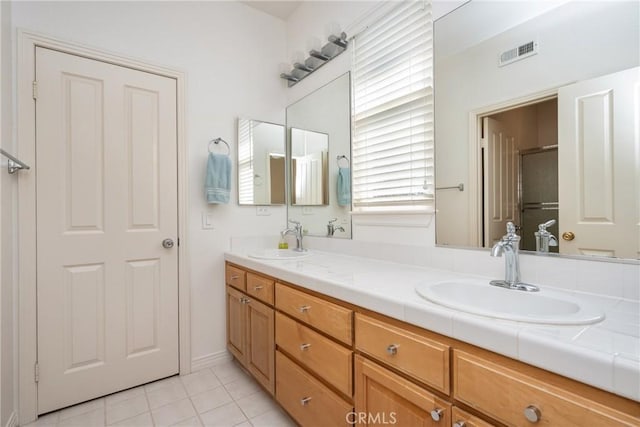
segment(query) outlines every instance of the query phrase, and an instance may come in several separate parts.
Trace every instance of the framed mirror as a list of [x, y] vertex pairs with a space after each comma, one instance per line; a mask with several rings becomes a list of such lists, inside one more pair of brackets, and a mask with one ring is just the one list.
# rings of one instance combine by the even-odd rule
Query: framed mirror
[[436, 153], [436, 244], [452, 246], [488, 248], [505, 233], [506, 222], [511, 221], [518, 225], [522, 249], [536, 251], [535, 233], [540, 225], [553, 220], [548, 229], [559, 243], [549, 251], [566, 255], [637, 259], [640, 253], [639, 202], [640, 187], [637, 154], [638, 128], [633, 123], [640, 115], [637, 99], [640, 71], [640, 3], [631, 1], [509, 2], [472, 0], [434, 22], [435, 139]]
[[289, 140], [289, 179], [290, 197], [287, 218], [301, 222], [307, 235], [341, 238], [351, 238], [350, 199], [350, 174], [348, 177], [348, 191], [344, 191], [345, 175], [350, 173], [351, 136], [350, 73], [346, 73], [286, 108], [286, 123]]
[[301, 129], [291, 128], [290, 140], [291, 144], [291, 204], [303, 206], [329, 205], [328, 180], [329, 134]]
[[284, 126], [250, 119], [239, 118], [238, 123], [238, 200], [240, 205], [281, 205], [286, 204], [286, 154]]

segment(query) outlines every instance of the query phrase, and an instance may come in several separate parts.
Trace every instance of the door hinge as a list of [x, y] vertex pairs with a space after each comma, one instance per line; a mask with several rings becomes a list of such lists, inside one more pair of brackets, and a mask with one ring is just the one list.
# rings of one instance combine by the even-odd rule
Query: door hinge
[[33, 81], [32, 84], [32, 96], [34, 100], [37, 100], [38, 96], [38, 83], [37, 81]]
[[34, 377], [35, 383], [38, 383], [39, 381], [39, 374], [40, 376], [39, 369], [39, 364], [36, 362], [34, 366]]

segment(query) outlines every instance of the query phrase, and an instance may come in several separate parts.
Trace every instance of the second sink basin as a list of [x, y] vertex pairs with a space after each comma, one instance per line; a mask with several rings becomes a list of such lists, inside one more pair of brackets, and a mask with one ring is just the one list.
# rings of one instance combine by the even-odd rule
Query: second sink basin
[[306, 258], [312, 254], [308, 251], [300, 252], [289, 249], [262, 249], [248, 254], [249, 257], [258, 259], [277, 260], [284, 260], [297, 259]]
[[537, 292], [528, 292], [513, 290], [492, 286], [479, 280], [431, 282], [416, 285], [416, 292], [422, 297], [437, 304], [470, 313], [495, 318], [532, 323], [563, 325], [578, 325], [595, 323], [604, 319], [604, 314], [597, 308], [590, 305], [586, 302], [562, 293], [544, 290]]

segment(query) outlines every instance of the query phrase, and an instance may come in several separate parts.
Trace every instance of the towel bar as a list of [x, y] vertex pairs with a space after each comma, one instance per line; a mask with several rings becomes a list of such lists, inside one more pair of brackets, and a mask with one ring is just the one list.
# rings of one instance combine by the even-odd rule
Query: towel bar
[[464, 192], [464, 185], [465, 184], [461, 183], [460, 184], [456, 186], [438, 187], [435, 189], [438, 190], [457, 189], [462, 192], [463, 190]]
[[8, 173], [13, 174], [20, 170], [29, 170], [30, 168], [29, 166], [15, 157], [8, 153], [2, 149], [0, 149], [0, 154], [1, 154], [8, 158]]

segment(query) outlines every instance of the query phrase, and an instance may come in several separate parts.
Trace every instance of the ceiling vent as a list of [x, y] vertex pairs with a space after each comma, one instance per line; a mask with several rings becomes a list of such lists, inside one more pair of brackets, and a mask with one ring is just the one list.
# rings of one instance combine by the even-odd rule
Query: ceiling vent
[[538, 53], [539, 47], [538, 43], [534, 41], [530, 41], [517, 47], [510, 49], [500, 54], [499, 61], [499, 66], [504, 66], [509, 64], [523, 59], [534, 55]]

